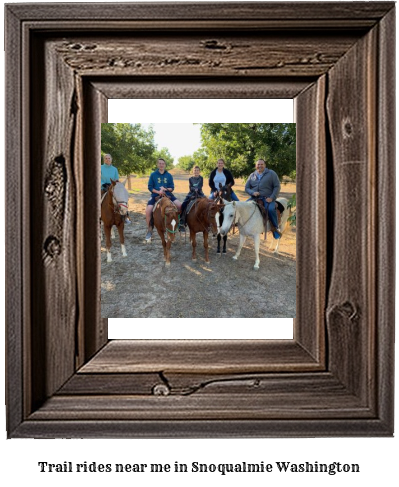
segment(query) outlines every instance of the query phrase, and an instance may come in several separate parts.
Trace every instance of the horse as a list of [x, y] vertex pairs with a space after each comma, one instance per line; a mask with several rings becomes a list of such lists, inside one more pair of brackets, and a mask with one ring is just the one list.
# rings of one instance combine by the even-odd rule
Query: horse
[[111, 179], [111, 184], [103, 197], [101, 205], [101, 219], [103, 223], [106, 240], [107, 258], [107, 262], [112, 262], [111, 251], [111, 230], [114, 224], [117, 227], [119, 235], [123, 258], [127, 256], [126, 249], [124, 243], [124, 217], [128, 210], [128, 202], [129, 194], [122, 183], [115, 181]]
[[[218, 193], [215, 199], [215, 202], [226, 203], [232, 201], [231, 193], [231, 189], [232, 185], [230, 183], [224, 186], [219, 182], [219, 188]], [[218, 230], [217, 239], [217, 255], [221, 256], [222, 255], [226, 255], [227, 251], [226, 249], [227, 241], [227, 234], [222, 236]], [[223, 222], [223, 207], [218, 215], [216, 220], [218, 229], [219, 230]], [[222, 237], [223, 239], [223, 248], [221, 253], [220, 247]]]
[[[164, 259], [168, 267], [170, 264], [170, 251], [171, 245], [175, 238], [175, 234], [178, 232], [179, 211], [172, 201], [167, 196], [163, 195], [154, 208], [153, 212], [154, 224], [160, 237], [161, 238], [164, 252]], [[167, 238], [165, 240], [165, 234], [167, 234]]]
[[196, 262], [196, 233], [203, 232], [205, 255], [205, 261], [209, 264], [208, 239], [208, 235], [209, 231], [213, 231], [214, 237], [218, 232], [216, 219], [216, 215], [220, 213], [221, 206], [215, 202], [209, 200], [205, 197], [196, 200], [186, 218], [186, 222], [190, 231], [190, 239], [192, 246], [192, 260]]
[[[260, 234], [265, 231], [262, 215], [255, 201], [246, 201], [244, 202], [232, 202], [225, 205], [223, 213], [224, 215], [224, 220], [220, 230], [221, 235], [226, 235], [234, 222], [239, 228], [240, 239], [238, 248], [236, 253], [233, 257], [234, 260], [237, 260], [248, 235], [254, 239], [255, 254], [256, 258], [255, 262], [254, 269], [258, 271], [260, 261], [259, 256], [260, 238]], [[286, 213], [280, 224], [281, 228], [285, 228], [288, 217], [288, 211], [286, 211], [282, 214]], [[286, 210], [288, 201], [284, 198], [283, 198], [276, 199], [283, 205]]]

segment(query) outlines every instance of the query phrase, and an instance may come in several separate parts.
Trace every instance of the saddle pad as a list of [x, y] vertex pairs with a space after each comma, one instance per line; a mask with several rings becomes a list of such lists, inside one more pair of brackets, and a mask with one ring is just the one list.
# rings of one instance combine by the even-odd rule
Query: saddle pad
[[205, 197], [199, 197], [201, 198], [196, 198], [192, 200], [189, 201], [186, 211], [186, 214], [187, 216], [195, 203], [197, 201], [204, 198]]
[[161, 200], [161, 198], [159, 198], [155, 203], [155, 204], [152, 210], [152, 212], [153, 214], [158, 205]]

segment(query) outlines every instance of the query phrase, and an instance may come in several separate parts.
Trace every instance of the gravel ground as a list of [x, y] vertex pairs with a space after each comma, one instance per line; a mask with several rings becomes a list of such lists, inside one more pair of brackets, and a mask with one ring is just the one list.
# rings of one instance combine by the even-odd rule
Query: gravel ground
[[[254, 318], [259, 317], [294, 318], [296, 311], [296, 242], [295, 229], [288, 227], [282, 238], [278, 255], [269, 250], [272, 239], [270, 232], [266, 241], [261, 240], [260, 257], [260, 270], [254, 271], [255, 256], [252, 239], [248, 238], [238, 260], [232, 260], [238, 245], [238, 233], [228, 236], [226, 255], [218, 256], [216, 252], [217, 242], [210, 237], [209, 246], [210, 264], [205, 263], [202, 233], [197, 235], [197, 262], [191, 261], [191, 247], [188, 230], [185, 238], [177, 236], [171, 248], [171, 266], [165, 266], [161, 241], [156, 231], [150, 244], [145, 243], [146, 226], [144, 214], [148, 193], [141, 190], [130, 197], [129, 206], [132, 225], [125, 227], [125, 243], [128, 256], [123, 258], [121, 253], [118, 234], [112, 241], [112, 263], [106, 263], [106, 249], [102, 240], [101, 287], [101, 311], [104, 318], [139, 318], [242, 317]], [[175, 194], [182, 201], [184, 195]]]

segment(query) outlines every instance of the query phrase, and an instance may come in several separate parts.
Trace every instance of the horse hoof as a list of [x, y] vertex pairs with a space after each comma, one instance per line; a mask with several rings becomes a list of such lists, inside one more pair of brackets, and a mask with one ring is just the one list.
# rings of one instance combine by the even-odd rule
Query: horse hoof
[[232, 258], [233, 260], [237, 260], [239, 258], [237, 256], [233, 256]]
[[259, 266], [254, 266], [254, 270], [257, 271], [259, 270]]
[[123, 257], [126, 258], [127, 256], [127, 254], [123, 254]]
[[197, 261], [196, 257], [195, 260], [193, 257], [192, 261], [195, 262]]
[[166, 266], [170, 266], [170, 262], [165, 262], [165, 264]]

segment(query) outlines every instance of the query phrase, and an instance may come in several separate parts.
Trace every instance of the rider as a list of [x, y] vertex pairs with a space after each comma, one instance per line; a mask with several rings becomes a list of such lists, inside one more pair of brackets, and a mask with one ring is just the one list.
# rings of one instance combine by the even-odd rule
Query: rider
[[261, 199], [270, 217], [272, 224], [276, 229], [273, 233], [274, 239], [278, 239], [282, 236], [278, 226], [278, 222], [275, 201], [280, 191], [280, 182], [277, 175], [274, 171], [267, 168], [264, 160], [259, 158], [256, 164], [256, 170], [248, 178], [245, 188], [246, 193], [250, 195], [249, 200]]
[[203, 178], [200, 174], [200, 169], [198, 165], [193, 168], [193, 176], [189, 178], [189, 192], [186, 197], [182, 204], [181, 209], [181, 213], [179, 229], [180, 231], [184, 231], [185, 223], [185, 211], [188, 204], [190, 200], [194, 197], [205, 197], [205, 196], [202, 190], [203, 184]]
[[[103, 160], [104, 158], [104, 163], [101, 167], [101, 195], [105, 194], [111, 184], [111, 179], [114, 181], [119, 181], [119, 176], [118, 171], [116, 167], [112, 165], [112, 158], [111, 154], [105, 154]], [[131, 224], [128, 213], [127, 211], [125, 218], [125, 224]]]
[[[214, 200], [217, 195], [220, 182], [224, 186], [230, 183], [232, 187], [235, 183], [231, 172], [224, 167], [225, 163], [224, 159], [219, 159], [217, 162], [217, 166], [211, 173], [209, 179], [209, 185], [211, 189], [211, 193], [209, 197], [210, 200]], [[235, 201], [240, 201], [236, 195], [232, 189], [231, 192], [231, 198]]]
[[151, 173], [148, 184], [148, 188], [151, 194], [151, 197], [147, 204], [146, 211], [146, 221], [148, 230], [145, 239], [150, 240], [152, 235], [153, 227], [151, 223], [152, 212], [157, 196], [166, 195], [176, 206], [180, 211], [181, 207], [181, 203], [172, 193], [174, 187], [173, 176], [165, 169], [166, 163], [164, 159], [158, 158], [157, 165], [158, 169]]
[[101, 167], [101, 188], [102, 194], [107, 191], [108, 188], [111, 184], [111, 179], [115, 181], [119, 181], [119, 176], [118, 171], [116, 167], [112, 165], [112, 156], [109, 154], [105, 154], [103, 159], [105, 163]]

